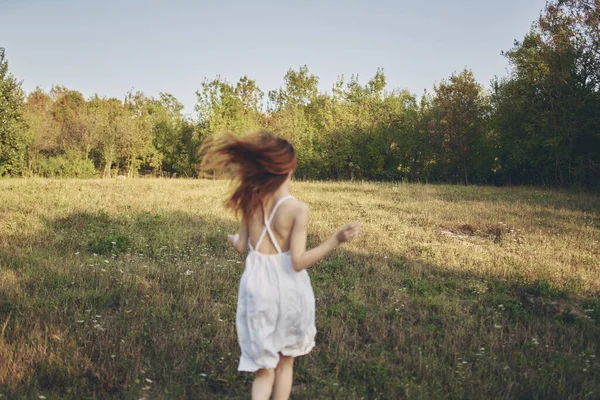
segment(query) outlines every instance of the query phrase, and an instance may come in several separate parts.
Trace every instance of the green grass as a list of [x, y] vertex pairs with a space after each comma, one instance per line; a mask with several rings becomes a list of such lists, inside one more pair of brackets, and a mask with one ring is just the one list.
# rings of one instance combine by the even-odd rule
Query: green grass
[[[295, 183], [291, 191], [311, 206], [309, 244], [314, 245], [349, 220], [359, 221], [364, 228], [360, 239], [339, 248], [309, 271], [317, 299], [317, 346], [309, 355], [296, 359], [293, 399], [491, 398], [530, 399], [600, 398], [600, 198], [590, 194], [542, 189], [355, 183]], [[228, 184], [209, 180], [80, 180], [0, 179], [0, 393], [6, 398], [84, 399], [89, 398], [153, 399], [158, 398], [247, 398], [252, 375], [236, 372], [239, 351], [234, 325], [238, 283], [245, 259], [227, 247], [226, 234], [235, 232], [238, 223], [222, 207]]]

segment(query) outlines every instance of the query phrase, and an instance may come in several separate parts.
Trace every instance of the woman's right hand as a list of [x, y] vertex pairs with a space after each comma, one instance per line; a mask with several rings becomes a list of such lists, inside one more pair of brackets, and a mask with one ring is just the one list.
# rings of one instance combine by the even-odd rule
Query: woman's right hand
[[340, 243], [348, 242], [354, 239], [359, 235], [360, 229], [360, 225], [357, 223], [349, 223], [339, 230], [336, 235], [336, 240]]
[[239, 239], [239, 234], [231, 235], [227, 235], [228, 239], [229, 244], [235, 248]]

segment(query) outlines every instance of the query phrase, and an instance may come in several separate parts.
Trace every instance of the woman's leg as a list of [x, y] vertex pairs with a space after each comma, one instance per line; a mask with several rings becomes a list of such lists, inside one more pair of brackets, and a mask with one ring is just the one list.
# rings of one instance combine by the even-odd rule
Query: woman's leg
[[268, 400], [272, 392], [275, 373], [273, 369], [260, 369], [256, 372], [255, 379], [252, 385], [252, 400]]
[[294, 358], [290, 356], [286, 356], [280, 355], [280, 359], [278, 364], [275, 370], [275, 381], [273, 391], [273, 400], [285, 400], [289, 399], [292, 387], [293, 373], [293, 366]]

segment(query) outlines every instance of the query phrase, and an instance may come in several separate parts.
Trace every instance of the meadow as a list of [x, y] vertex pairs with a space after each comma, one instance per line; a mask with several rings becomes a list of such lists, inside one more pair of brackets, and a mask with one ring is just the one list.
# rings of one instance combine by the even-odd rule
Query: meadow
[[[317, 301], [317, 346], [309, 355], [296, 359], [293, 399], [600, 399], [600, 196], [589, 193], [546, 188], [496, 187], [345, 182], [293, 182], [292, 193], [310, 205], [309, 243], [312, 247], [349, 220], [362, 223], [361, 238], [340, 247], [309, 270]], [[245, 260], [227, 245], [226, 234], [236, 231], [238, 222], [222, 207], [229, 187], [223, 181], [150, 179], [61, 180], [33, 179], [0, 179], [0, 397], [40, 399], [247, 399], [252, 376], [236, 372], [239, 350], [234, 326], [238, 284]]]

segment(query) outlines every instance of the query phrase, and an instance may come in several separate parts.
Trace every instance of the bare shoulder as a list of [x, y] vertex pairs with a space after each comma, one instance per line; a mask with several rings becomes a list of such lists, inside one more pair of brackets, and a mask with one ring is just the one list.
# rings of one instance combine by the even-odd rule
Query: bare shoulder
[[294, 210], [297, 215], [308, 215], [309, 211], [309, 206], [306, 204], [296, 199], [293, 199], [295, 200], [289, 202], [291, 207], [293, 207]]
[[281, 209], [285, 215], [294, 219], [298, 217], [307, 217], [309, 213], [309, 206], [306, 204], [296, 199], [291, 200], [286, 202], [281, 205]]

